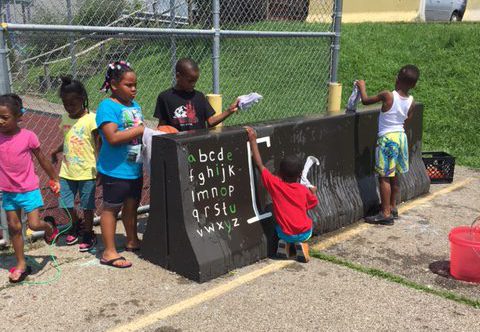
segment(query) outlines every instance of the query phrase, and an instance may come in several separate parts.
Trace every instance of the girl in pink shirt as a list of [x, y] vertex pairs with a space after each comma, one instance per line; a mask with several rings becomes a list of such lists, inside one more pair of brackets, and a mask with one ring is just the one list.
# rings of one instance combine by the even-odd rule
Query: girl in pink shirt
[[39, 187], [39, 180], [34, 168], [33, 155], [37, 158], [40, 165], [50, 178], [52, 190], [57, 193], [60, 189], [59, 180], [53, 167], [40, 150], [40, 144], [36, 135], [32, 132], [17, 126], [23, 112], [22, 100], [15, 94], [0, 95], [0, 190], [2, 194], [2, 206], [6, 213], [11, 240], [17, 261], [16, 266], [9, 270], [9, 280], [13, 283], [22, 282], [31, 272], [31, 267], [26, 265], [22, 233], [21, 210], [25, 211], [30, 229], [45, 232], [45, 240], [48, 244], [52, 243], [58, 234], [58, 230], [54, 223], [49, 223], [40, 219], [39, 208], [43, 206], [43, 202]]

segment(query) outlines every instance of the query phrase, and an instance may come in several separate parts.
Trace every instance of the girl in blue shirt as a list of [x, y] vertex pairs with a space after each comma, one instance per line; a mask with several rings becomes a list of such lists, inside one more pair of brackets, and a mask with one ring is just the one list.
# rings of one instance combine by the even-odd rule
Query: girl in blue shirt
[[100, 222], [103, 242], [105, 248], [100, 263], [119, 268], [129, 268], [133, 265], [117, 252], [115, 244], [116, 221], [118, 213], [122, 209], [122, 219], [125, 227], [127, 239], [126, 251], [134, 251], [139, 249], [139, 240], [137, 234], [137, 209], [140, 201], [143, 184], [143, 177], [142, 164], [136, 162], [138, 156], [141, 152], [141, 139], [144, 131], [142, 109], [135, 100], [137, 79], [135, 73], [128, 63], [121, 60], [108, 65], [105, 81], [101, 89], [106, 92], [111, 91], [111, 96], [100, 103], [96, 115], [96, 120], [102, 142], [97, 165], [98, 172], [101, 176], [101, 183], [103, 187], [103, 209]]

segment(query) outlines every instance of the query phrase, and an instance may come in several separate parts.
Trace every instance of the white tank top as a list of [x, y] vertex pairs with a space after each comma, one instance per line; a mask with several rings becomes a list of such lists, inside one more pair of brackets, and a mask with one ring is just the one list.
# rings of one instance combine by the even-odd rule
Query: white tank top
[[393, 95], [393, 104], [390, 110], [386, 112], [380, 112], [379, 119], [379, 130], [378, 135], [379, 137], [392, 132], [404, 132], [404, 123], [408, 116], [408, 112], [412, 104], [413, 100], [413, 96], [405, 97], [400, 96], [396, 90], [392, 91]]

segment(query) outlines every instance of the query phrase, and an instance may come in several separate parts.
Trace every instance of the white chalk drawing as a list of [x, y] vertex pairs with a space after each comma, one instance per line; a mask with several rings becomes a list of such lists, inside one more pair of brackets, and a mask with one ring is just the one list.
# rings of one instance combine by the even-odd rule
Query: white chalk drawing
[[[255, 215], [254, 217], [248, 219], [246, 223], [251, 224], [264, 219], [272, 217], [272, 213], [268, 212], [269, 213], [260, 214], [257, 207], [256, 197], [255, 192], [255, 188], [254, 175], [253, 173], [254, 167], [252, 159], [252, 155], [250, 145], [247, 141], [248, 161], [249, 169], [250, 183], [252, 203], [252, 207], [254, 211]], [[257, 143], [266, 143], [267, 147], [271, 146], [270, 138], [268, 135], [267, 137], [257, 138]]]

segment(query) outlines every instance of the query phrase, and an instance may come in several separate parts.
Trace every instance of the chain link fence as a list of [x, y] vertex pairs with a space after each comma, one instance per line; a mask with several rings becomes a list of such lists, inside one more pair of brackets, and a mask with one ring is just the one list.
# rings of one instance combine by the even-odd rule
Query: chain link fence
[[[122, 59], [130, 62], [138, 77], [138, 100], [151, 127], [157, 124], [152, 117], [158, 93], [170, 87], [174, 81], [174, 64], [178, 58], [190, 57], [199, 63], [202, 74], [196, 88], [205, 93], [222, 93], [225, 108], [239, 95], [255, 91], [263, 95], [265, 100], [249, 111], [230, 117], [224, 125], [235, 125], [325, 112], [329, 80], [335, 81], [339, 30], [341, 0], [160, 0], [14, 0], [0, 2], [2, 19], [5, 23], [0, 48], [4, 49], [0, 71], [0, 93], [15, 92], [21, 96], [28, 111], [23, 120], [24, 126], [36, 132], [43, 144], [44, 153], [49, 153], [63, 141], [58, 127], [63, 109], [58, 93], [59, 77], [68, 74], [82, 81], [86, 86], [92, 112], [105, 95], [99, 91], [107, 64], [113, 61]], [[57, 207], [55, 200], [44, 190], [47, 203], [45, 213], [52, 214]], [[142, 205], [148, 205], [149, 195], [147, 186]]]

